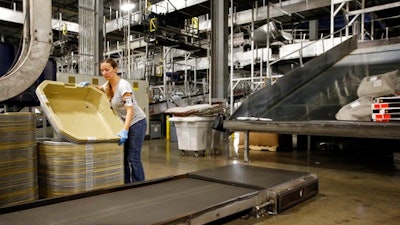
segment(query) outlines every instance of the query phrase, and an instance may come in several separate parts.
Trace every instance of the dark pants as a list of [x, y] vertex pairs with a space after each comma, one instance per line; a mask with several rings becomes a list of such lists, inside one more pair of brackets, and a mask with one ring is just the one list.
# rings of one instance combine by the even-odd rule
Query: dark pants
[[137, 122], [130, 127], [128, 134], [128, 138], [124, 144], [124, 157], [125, 183], [130, 183], [138, 181], [142, 181], [145, 180], [144, 170], [142, 165], [141, 158], [141, 151], [144, 140], [146, 135], [147, 123], [146, 118]]

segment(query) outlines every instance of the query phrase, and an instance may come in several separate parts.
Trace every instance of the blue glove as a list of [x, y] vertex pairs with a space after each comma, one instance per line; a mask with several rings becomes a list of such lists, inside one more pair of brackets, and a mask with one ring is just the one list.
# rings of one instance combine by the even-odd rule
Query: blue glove
[[128, 131], [124, 129], [123, 129], [116, 135], [120, 136], [120, 139], [118, 143], [120, 145], [124, 144], [125, 140], [126, 141], [128, 137]]
[[81, 82], [77, 85], [80, 87], [86, 87], [90, 85], [91, 84], [87, 81], [83, 81], [85, 82]]

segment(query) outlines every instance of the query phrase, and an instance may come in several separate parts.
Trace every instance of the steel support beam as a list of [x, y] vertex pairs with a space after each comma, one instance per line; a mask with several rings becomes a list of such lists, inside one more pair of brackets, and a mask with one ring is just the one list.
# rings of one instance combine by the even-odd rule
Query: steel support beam
[[211, 61], [211, 98], [221, 98], [226, 99], [228, 96], [228, 86], [229, 82], [228, 75], [228, 22], [228, 0], [211, 0], [212, 27], [211, 36], [212, 34]]
[[103, 53], [105, 53], [105, 39], [106, 34], [104, 31], [103, 19], [104, 11], [103, 12], [104, 6], [104, 0], [98, 0], [96, 2], [95, 25], [96, 26], [95, 31], [97, 31], [97, 38], [95, 41], [95, 62], [94, 75], [100, 75], [100, 63], [104, 58]]
[[348, 15], [358, 15], [362, 13], [369, 13], [378, 11], [393, 8], [400, 7], [400, 2], [393, 2], [395, 3], [390, 3], [382, 5], [367, 8], [356, 10], [355, 10], [348, 12]]

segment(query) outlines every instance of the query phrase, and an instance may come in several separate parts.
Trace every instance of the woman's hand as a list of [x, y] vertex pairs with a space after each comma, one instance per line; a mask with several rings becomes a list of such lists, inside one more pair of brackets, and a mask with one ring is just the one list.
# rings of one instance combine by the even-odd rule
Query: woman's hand
[[124, 144], [125, 140], [126, 141], [128, 137], [128, 131], [124, 129], [123, 129], [116, 135], [120, 136], [120, 139], [118, 143], [120, 145]]

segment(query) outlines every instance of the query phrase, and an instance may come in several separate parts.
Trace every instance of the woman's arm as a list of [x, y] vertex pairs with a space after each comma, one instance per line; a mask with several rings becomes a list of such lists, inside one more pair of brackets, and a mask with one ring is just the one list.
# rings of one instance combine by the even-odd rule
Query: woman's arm
[[132, 99], [132, 94], [130, 93], [125, 93], [123, 97], [125, 104], [124, 104], [126, 111], [126, 116], [124, 124], [124, 129], [128, 131], [129, 131], [129, 129], [131, 122], [133, 118], [133, 112], [134, 114]]

